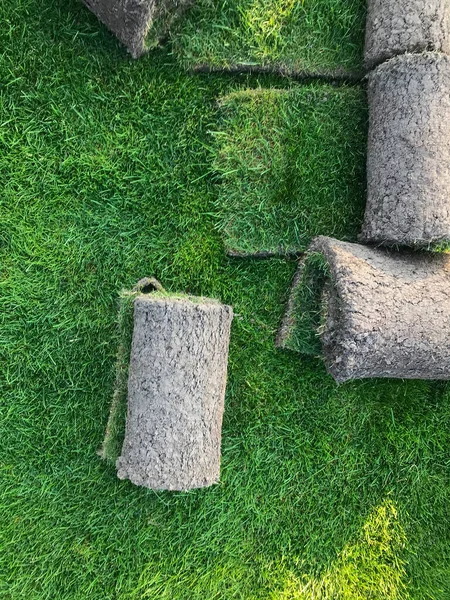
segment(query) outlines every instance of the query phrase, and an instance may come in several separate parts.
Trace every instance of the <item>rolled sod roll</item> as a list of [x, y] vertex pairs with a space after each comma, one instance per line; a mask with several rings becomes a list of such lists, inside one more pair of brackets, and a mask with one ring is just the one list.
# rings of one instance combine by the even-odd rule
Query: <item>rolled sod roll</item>
[[396, 57], [380, 66], [370, 74], [368, 90], [369, 106], [369, 131], [367, 165], [367, 201], [363, 228], [360, 241], [391, 245], [396, 244], [421, 247], [450, 240], [450, 56], [428, 53], [423, 55], [407, 55]]
[[376, 249], [356, 244], [342, 242], [326, 237], [319, 237], [312, 244], [309, 252], [322, 255], [328, 264], [329, 278], [324, 288], [323, 303], [323, 325], [320, 333], [324, 358], [327, 369], [337, 382], [363, 378], [450, 379], [450, 256], [442, 253], [418, 252], [396, 252], [386, 249]]
[[165, 34], [172, 21], [180, 12], [191, 4], [191, 0], [82, 0], [85, 5], [106, 25], [127, 48], [133, 58], [138, 58], [156, 45]]
[[221, 449], [221, 430], [224, 407], [230, 327], [233, 316], [231, 307], [203, 298], [196, 300], [186, 297], [175, 297], [157, 293], [137, 295], [134, 301], [134, 324], [128, 378], [128, 406], [125, 435], [121, 454], [116, 463], [118, 477], [155, 490], [184, 490], [209, 486], [219, 481]]
[[316, 238], [300, 261], [293, 283], [287, 308], [276, 341], [276, 346], [306, 354], [323, 355], [328, 370], [338, 382], [371, 377], [438, 379], [450, 379], [450, 256], [442, 253], [394, 252], [387, 249], [377, 249], [339, 241], [326, 237]]
[[365, 66], [370, 69], [396, 55], [407, 53], [419, 53], [427, 51], [437, 51], [446, 53], [450, 52], [450, 5], [448, 0], [368, 0], [368, 7], [366, 29], [365, 56]]

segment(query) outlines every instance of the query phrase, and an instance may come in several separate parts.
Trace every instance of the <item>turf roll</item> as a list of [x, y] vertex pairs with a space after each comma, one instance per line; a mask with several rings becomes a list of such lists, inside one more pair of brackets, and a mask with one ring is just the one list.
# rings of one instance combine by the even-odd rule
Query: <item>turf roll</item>
[[82, 0], [87, 7], [106, 25], [127, 48], [133, 58], [138, 58], [157, 45], [161, 38], [165, 36], [172, 21], [180, 12], [191, 4], [192, 0]]
[[345, 239], [355, 239], [361, 228], [365, 202], [364, 186], [367, 131], [367, 103], [365, 93], [360, 87], [343, 86], [337, 87], [321, 83], [294, 86], [289, 89], [245, 89], [222, 97], [219, 103], [218, 130], [214, 132], [213, 163], [218, 183], [218, 195], [216, 204], [217, 224], [223, 236], [226, 252], [233, 256], [245, 256], [290, 255], [305, 251], [314, 236], [328, 234]]
[[370, 74], [368, 91], [369, 103], [369, 131], [367, 163], [367, 203], [363, 228], [360, 241], [380, 244], [425, 247], [431, 244], [447, 243], [450, 237], [450, 138], [450, 56], [434, 53], [428, 53], [421, 55], [405, 55], [396, 57], [378, 67]]
[[450, 6], [447, 0], [368, 0], [365, 52], [365, 66], [370, 69], [396, 55], [429, 51], [450, 52]]
[[[357, 244], [338, 241], [327, 237], [318, 237], [311, 245], [309, 254], [313, 256], [321, 255], [327, 264], [327, 278], [321, 280], [321, 307], [315, 311], [321, 314], [319, 330], [326, 368], [338, 383], [354, 379], [377, 378], [425, 379], [450, 380], [450, 256], [440, 253], [403, 251], [397, 252], [384, 248], [377, 249]], [[294, 314], [293, 327], [298, 327], [304, 320], [304, 315]], [[299, 297], [299, 289], [293, 291]]]
[[128, 376], [128, 403], [125, 434], [121, 453], [116, 463], [118, 477], [155, 490], [185, 490], [209, 486], [217, 482], [220, 474], [221, 430], [226, 382], [230, 327], [233, 316], [232, 309], [214, 300], [170, 295], [158, 291], [150, 293], [138, 293], [134, 299], [133, 331]]

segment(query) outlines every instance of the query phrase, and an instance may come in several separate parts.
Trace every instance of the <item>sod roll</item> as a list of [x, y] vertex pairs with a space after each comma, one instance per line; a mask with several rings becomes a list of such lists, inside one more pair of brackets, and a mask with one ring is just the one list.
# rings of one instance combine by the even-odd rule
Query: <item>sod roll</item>
[[106, 25], [127, 48], [133, 58], [138, 58], [158, 43], [159, 39], [165, 35], [172, 20], [179, 12], [190, 4], [192, 0], [82, 0], [87, 7]]
[[328, 370], [337, 382], [365, 378], [450, 379], [450, 256], [442, 253], [396, 252], [386, 249], [376, 249], [356, 244], [342, 242], [322, 236], [312, 243], [311, 252], [322, 254], [328, 263], [330, 277], [323, 296], [325, 321], [321, 335], [324, 358]]
[[450, 52], [450, 5], [448, 0], [368, 0], [365, 51], [365, 66], [370, 69], [396, 55], [407, 53], [424, 52], [428, 50], [443, 52]]
[[227, 365], [232, 309], [215, 301], [201, 299], [197, 302], [190, 299], [140, 293], [134, 300], [134, 323], [128, 379], [128, 407], [125, 436], [121, 454], [116, 463], [118, 477], [155, 490], [185, 490], [208, 486], [217, 482], [220, 474], [221, 430], [227, 370]]
[[396, 57], [374, 70], [369, 77], [369, 133], [367, 163], [367, 201], [361, 241], [391, 245], [396, 244], [421, 247], [436, 243], [447, 242], [450, 236], [450, 56], [428, 53], [423, 55], [407, 55]]

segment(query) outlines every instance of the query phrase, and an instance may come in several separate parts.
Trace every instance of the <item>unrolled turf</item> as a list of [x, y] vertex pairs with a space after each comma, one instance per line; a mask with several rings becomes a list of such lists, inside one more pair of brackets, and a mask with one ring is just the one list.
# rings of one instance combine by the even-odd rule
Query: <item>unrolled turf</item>
[[314, 236], [328, 234], [345, 239], [355, 239], [360, 229], [365, 203], [364, 193], [366, 134], [366, 100], [364, 91], [358, 87], [337, 87], [321, 84], [311, 84], [286, 90], [274, 89], [245, 90], [223, 97], [219, 102], [220, 127], [214, 134], [213, 161], [218, 183], [217, 220], [228, 253], [234, 255], [273, 254], [288, 254], [304, 251]]

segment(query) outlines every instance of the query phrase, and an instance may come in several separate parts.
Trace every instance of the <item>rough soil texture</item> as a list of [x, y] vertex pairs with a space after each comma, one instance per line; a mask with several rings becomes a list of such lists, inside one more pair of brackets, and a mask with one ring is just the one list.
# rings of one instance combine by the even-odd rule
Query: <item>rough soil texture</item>
[[232, 308], [213, 301], [198, 303], [186, 299], [156, 298], [149, 294], [136, 297], [134, 307], [134, 324], [128, 383], [128, 410], [125, 437], [121, 455], [117, 461], [118, 477], [155, 490], [185, 490], [208, 486], [217, 482], [220, 474], [221, 431], [226, 381], [230, 328], [233, 315]]
[[327, 368], [337, 382], [363, 378], [450, 379], [450, 256], [442, 253], [396, 252], [385, 249], [375, 249], [356, 244], [342, 242], [326, 237], [319, 237], [313, 243], [311, 249], [323, 253], [329, 264], [331, 282], [324, 297], [327, 307], [326, 325], [322, 337], [323, 352]]
[[146, 40], [150, 29], [158, 18], [167, 18], [167, 14], [175, 14], [190, 4], [190, 0], [82, 0], [87, 7], [107, 26], [128, 49], [133, 58], [138, 58], [148, 50]]
[[423, 247], [431, 243], [448, 242], [450, 236], [450, 56], [428, 53], [423, 55], [406, 55], [393, 58], [370, 73], [368, 90], [369, 106], [369, 131], [367, 165], [367, 203], [361, 241], [392, 245], [396, 244]]
[[369, 0], [366, 30], [365, 57], [365, 65], [369, 69], [399, 54], [431, 51], [450, 52], [450, 0]]

